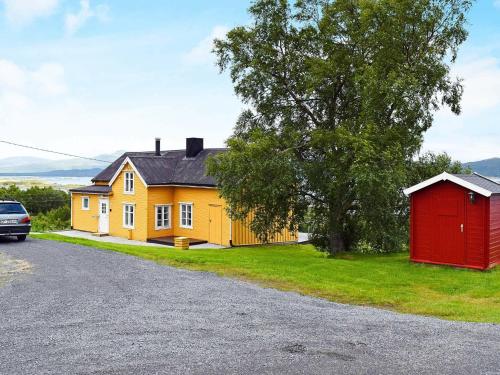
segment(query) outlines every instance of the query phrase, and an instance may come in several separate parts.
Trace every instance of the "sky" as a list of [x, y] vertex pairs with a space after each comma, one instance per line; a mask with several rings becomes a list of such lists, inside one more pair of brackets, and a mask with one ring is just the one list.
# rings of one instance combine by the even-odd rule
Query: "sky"
[[[222, 37], [230, 28], [250, 21], [246, 10], [251, 2], [244, 0], [185, 1], [89, 0], [0, 0], [0, 139], [85, 156], [93, 156], [121, 150], [138, 151], [154, 149], [154, 137], [162, 137], [162, 149], [183, 149], [186, 137], [204, 137], [206, 147], [223, 147], [243, 106], [235, 95], [228, 75], [219, 73], [211, 51], [213, 37]], [[456, 160], [471, 161], [500, 156], [500, 0], [477, 0], [469, 16], [469, 39], [462, 47], [453, 73], [464, 79], [463, 114], [457, 117], [445, 109], [436, 114], [434, 126], [426, 133], [423, 151], [447, 152]], [[43, 153], [0, 144], [0, 158], [15, 156], [58, 157]]]

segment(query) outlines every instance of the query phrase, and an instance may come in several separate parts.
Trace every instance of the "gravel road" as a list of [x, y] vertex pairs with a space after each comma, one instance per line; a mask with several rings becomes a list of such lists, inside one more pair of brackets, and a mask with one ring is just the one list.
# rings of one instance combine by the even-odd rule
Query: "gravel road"
[[0, 287], [0, 374], [352, 374], [500, 374], [500, 325], [459, 323], [395, 313], [382, 310], [344, 305], [260, 287], [247, 283], [218, 277], [212, 274], [175, 269], [121, 254], [61, 243], [28, 239], [25, 243], [0, 241], [0, 253], [32, 264], [30, 271]]

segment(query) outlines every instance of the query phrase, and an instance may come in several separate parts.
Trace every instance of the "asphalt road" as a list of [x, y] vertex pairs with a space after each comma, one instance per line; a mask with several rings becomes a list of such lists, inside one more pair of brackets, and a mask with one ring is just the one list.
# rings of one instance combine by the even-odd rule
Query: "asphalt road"
[[25, 243], [0, 242], [0, 253], [31, 263], [31, 269], [0, 288], [0, 374], [352, 374], [500, 374], [500, 325], [457, 323], [394, 313], [382, 310], [337, 304], [218, 277], [212, 274], [175, 269], [125, 255], [55, 242], [29, 240]]

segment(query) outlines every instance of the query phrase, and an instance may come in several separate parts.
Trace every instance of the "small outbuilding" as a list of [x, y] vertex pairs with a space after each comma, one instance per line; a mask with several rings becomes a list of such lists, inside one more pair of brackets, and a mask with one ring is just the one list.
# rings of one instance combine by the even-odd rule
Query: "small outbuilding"
[[500, 184], [490, 179], [477, 174], [464, 174], [456, 175], [443, 173], [405, 190], [405, 194], [410, 196], [411, 203], [410, 238], [410, 257], [412, 261], [419, 262], [457, 266], [485, 270], [500, 264]]

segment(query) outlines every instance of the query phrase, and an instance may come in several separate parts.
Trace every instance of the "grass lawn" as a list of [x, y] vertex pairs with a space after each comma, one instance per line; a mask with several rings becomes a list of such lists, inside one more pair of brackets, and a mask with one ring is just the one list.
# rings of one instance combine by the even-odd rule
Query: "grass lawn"
[[453, 320], [500, 323], [500, 269], [486, 272], [410, 263], [407, 253], [383, 255], [371, 255], [345, 254], [332, 258], [316, 251], [311, 245], [283, 245], [237, 248], [225, 250], [196, 250], [182, 251], [171, 248], [122, 245], [72, 238], [51, 234], [31, 235], [40, 239], [60, 241], [124, 253], [155, 261], [159, 263], [188, 269], [214, 272], [220, 275], [251, 281], [264, 286], [315, 296], [338, 302], [379, 307], [401, 312], [432, 316]]

